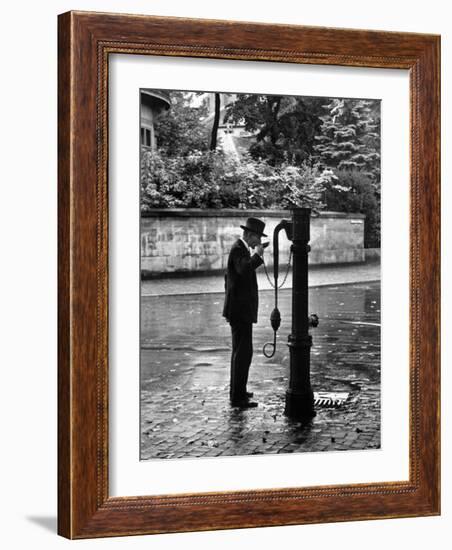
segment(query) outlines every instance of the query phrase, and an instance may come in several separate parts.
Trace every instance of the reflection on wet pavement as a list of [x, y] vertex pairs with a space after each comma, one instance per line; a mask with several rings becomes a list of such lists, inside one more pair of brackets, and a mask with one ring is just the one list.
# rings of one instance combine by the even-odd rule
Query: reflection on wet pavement
[[245, 410], [231, 409], [228, 401], [230, 350], [230, 328], [221, 315], [223, 295], [217, 294], [142, 297], [141, 369], [141, 459], [167, 458], [379, 448], [380, 444], [380, 289], [379, 282], [316, 288], [309, 289], [310, 312], [319, 314], [320, 326], [312, 331], [311, 380], [314, 391], [350, 392], [348, 400], [339, 409], [318, 409], [316, 417], [307, 426], [287, 419], [283, 413], [289, 366], [289, 352], [286, 344], [291, 325], [291, 290], [281, 290], [279, 302], [282, 322], [278, 335], [276, 355], [269, 360], [262, 355], [263, 344], [273, 338], [268, 318], [273, 307], [273, 292], [260, 291], [259, 323], [254, 326], [254, 354], [249, 377], [249, 389], [259, 403], [258, 409]]

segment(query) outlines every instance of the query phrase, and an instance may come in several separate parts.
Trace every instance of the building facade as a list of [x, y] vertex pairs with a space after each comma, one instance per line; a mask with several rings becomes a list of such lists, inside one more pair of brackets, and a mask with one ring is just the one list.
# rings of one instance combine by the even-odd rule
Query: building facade
[[171, 101], [169, 92], [163, 90], [145, 89], [140, 89], [140, 104], [141, 112], [140, 116], [141, 126], [141, 136], [140, 138], [141, 146], [146, 149], [155, 150], [157, 145], [154, 128], [154, 123], [156, 118], [161, 112], [170, 108]]

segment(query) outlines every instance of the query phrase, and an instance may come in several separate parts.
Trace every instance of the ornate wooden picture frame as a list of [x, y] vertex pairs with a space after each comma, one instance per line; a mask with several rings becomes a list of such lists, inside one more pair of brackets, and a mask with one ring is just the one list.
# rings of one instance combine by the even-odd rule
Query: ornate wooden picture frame
[[[58, 532], [67, 538], [79, 538], [283, 525], [431, 515], [440, 514], [440, 348], [439, 337], [440, 307], [440, 122], [440, 37], [431, 35], [277, 25], [81, 12], [70, 12], [59, 16], [58, 195], [59, 222], [58, 265], [59, 314], [58, 319], [58, 455]], [[410, 364], [409, 481], [209, 493], [153, 495], [140, 497], [109, 497], [108, 469], [109, 459], [108, 432], [109, 405], [108, 310], [109, 273], [108, 268], [108, 96], [109, 56], [113, 54], [173, 56], [360, 67], [406, 69], [410, 76]]]

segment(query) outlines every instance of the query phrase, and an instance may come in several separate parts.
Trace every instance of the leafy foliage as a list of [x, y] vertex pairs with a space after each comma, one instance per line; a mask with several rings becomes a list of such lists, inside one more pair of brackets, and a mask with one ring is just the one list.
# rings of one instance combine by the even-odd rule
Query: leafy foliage
[[360, 170], [374, 182], [378, 188], [380, 177], [380, 156], [379, 152], [380, 132], [380, 124], [378, 103], [365, 100], [343, 99], [333, 99], [323, 107], [328, 112], [321, 117], [322, 123], [319, 134], [315, 137], [318, 143], [314, 148], [319, 160], [324, 166], [341, 170]]
[[325, 183], [324, 187], [323, 200], [328, 210], [343, 212], [358, 213], [366, 214], [365, 225], [364, 243], [366, 248], [380, 247], [380, 210], [378, 202], [371, 179], [361, 171], [354, 169], [350, 170], [346, 169], [341, 170], [335, 170], [335, 177], [333, 186], [329, 181]]
[[[160, 207], [181, 208], [239, 208], [243, 209], [282, 208], [301, 206], [347, 212], [361, 212], [366, 215], [365, 230], [365, 246], [380, 246], [380, 106], [378, 101], [285, 96], [261, 96], [253, 94], [237, 94], [235, 101], [227, 106], [224, 122], [243, 125], [252, 136], [234, 138], [245, 140], [239, 156], [225, 154], [221, 147], [212, 148], [213, 130], [204, 122], [209, 114], [208, 104], [201, 94], [190, 92], [171, 92], [172, 107], [155, 120], [158, 151], [142, 151], [141, 190], [141, 210]], [[194, 104], [193, 97], [200, 96]]]
[[144, 151], [142, 155], [141, 178], [141, 204], [144, 211], [157, 207], [228, 208], [255, 209], [268, 208], [284, 208], [294, 206], [303, 206], [318, 209], [323, 208], [322, 198], [326, 185], [331, 183], [334, 176], [330, 171], [321, 171], [318, 165], [310, 165], [306, 163], [300, 166], [285, 164], [275, 167], [261, 160], [255, 160], [249, 155], [239, 160], [218, 150], [194, 153], [183, 157], [168, 157], [158, 152]]
[[250, 153], [254, 159], [265, 159], [268, 163], [275, 165], [287, 163], [300, 164], [309, 159], [312, 154], [315, 143], [315, 135], [319, 130], [321, 123], [322, 105], [325, 101], [321, 98], [309, 97], [281, 96], [246, 94], [238, 94], [236, 101], [228, 106], [224, 122], [244, 123], [246, 130], [254, 134], [255, 140], [250, 149]]
[[197, 94], [189, 92], [179, 92], [175, 91], [171, 93], [171, 105], [169, 110], [159, 115], [155, 121], [154, 126], [158, 147], [167, 157], [182, 156], [190, 154], [194, 151], [203, 151], [209, 148], [210, 131], [199, 122], [208, 115], [207, 105], [203, 101], [198, 108], [192, 106], [192, 97]]

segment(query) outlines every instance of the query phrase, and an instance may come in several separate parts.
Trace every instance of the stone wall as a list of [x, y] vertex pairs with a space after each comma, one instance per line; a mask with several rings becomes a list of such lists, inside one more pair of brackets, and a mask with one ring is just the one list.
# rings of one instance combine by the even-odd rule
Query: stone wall
[[[239, 226], [245, 223], [247, 217], [252, 216], [262, 218], [266, 224], [265, 231], [271, 244], [266, 250], [265, 256], [267, 265], [272, 265], [272, 238], [274, 228], [282, 218], [291, 219], [290, 210], [237, 210], [173, 209], [157, 209], [141, 215], [141, 267], [144, 278], [167, 274], [221, 271], [226, 268], [228, 254], [232, 244], [243, 233]], [[361, 262], [365, 261], [364, 246], [364, 215], [329, 212], [323, 212], [311, 219], [311, 233], [309, 261], [311, 265], [339, 263]], [[279, 236], [280, 250], [280, 265], [285, 266], [289, 256], [290, 243], [282, 231]]]

